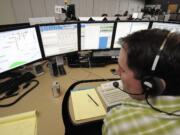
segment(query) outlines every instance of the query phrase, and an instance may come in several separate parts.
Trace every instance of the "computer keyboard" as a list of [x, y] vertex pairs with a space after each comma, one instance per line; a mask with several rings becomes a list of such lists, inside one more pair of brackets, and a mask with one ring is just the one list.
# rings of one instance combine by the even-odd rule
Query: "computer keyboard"
[[18, 84], [22, 84], [31, 80], [35, 78], [36, 76], [30, 72], [27, 72], [25, 73], [18, 78]]
[[4, 82], [0, 83], [0, 94], [6, 93], [6, 95], [10, 95], [14, 93], [19, 89], [19, 85], [29, 81], [33, 79], [34, 77], [35, 79], [35, 75], [31, 74], [33, 73], [28, 72], [24, 74], [15, 78], [12, 78]]
[[9, 80], [8, 80], [2, 83], [0, 83], [0, 94], [5, 93], [7, 94], [5, 95], [10, 95], [16, 92], [19, 88], [18, 80], [16, 79], [11, 79]]

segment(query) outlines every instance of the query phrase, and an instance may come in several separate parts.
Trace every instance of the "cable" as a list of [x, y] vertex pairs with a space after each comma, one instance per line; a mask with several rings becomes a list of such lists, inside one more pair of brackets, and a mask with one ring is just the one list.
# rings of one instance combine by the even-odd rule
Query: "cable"
[[[80, 79], [76, 79], [72, 77], [68, 76], [68, 78], [69, 78], [73, 81], [78, 81], [82, 80], [89, 78], [89, 77], [91, 74], [91, 73], [83, 69], [83, 66], [82, 67], [80, 63], [79, 68], [82, 68], [81, 70], [82, 70], [88, 73], [88, 75], [79, 80]], [[85, 55], [88, 56], [88, 65], [91, 66], [91, 63], [89, 63], [89, 55]], [[70, 71], [68, 72], [67, 70], [67, 74], [70, 74], [72, 72]], [[87, 57], [83, 58], [84, 59]], [[83, 79], [83, 78], [84, 78], [85, 79]]]
[[[82, 70], [88, 73], [88, 74], [85, 78], [84, 76], [85, 79], [89, 78], [90, 75], [92, 74], [96, 76], [101, 79], [108, 81], [112, 81], [105, 78], [104, 77], [97, 74], [93, 72], [89, 71], [88, 72], [85, 68], [84, 70], [84, 67], [80, 65], [81, 70]], [[87, 57], [89, 69], [92, 69], [92, 65], [89, 54], [87, 54], [86, 57]], [[68, 76], [68, 78], [72, 79], [74, 81], [79, 81], [81, 80], [75, 79], [73, 78]], [[68, 73], [68, 74], [72, 72], [71, 71], [69, 72]], [[84, 80], [84, 79], [80, 79], [83, 80]]]
[[31, 80], [30, 83], [35, 82], [37, 83], [33, 86], [19, 97], [14, 101], [12, 103], [6, 104], [1, 104], [0, 107], [4, 108], [2, 107], [8, 107], [14, 105], [16, 103], [30, 92], [39, 85], [39, 81], [35, 80]]
[[145, 98], [146, 102], [152, 109], [161, 113], [164, 113], [171, 116], [178, 116], [179, 118], [180, 115], [179, 114], [175, 114], [175, 112], [179, 112], [180, 110], [172, 111], [174, 112], [169, 112], [163, 111], [153, 106], [148, 100], [149, 95], [147, 94], [145, 94]]
[[8, 98], [13, 97], [19, 94], [17, 93], [13, 93], [13, 94], [8, 96], [6, 95], [0, 98], [0, 102], [1, 101]]
[[179, 114], [175, 114], [175, 112], [180, 112], [180, 110], [176, 110], [172, 112], [169, 112], [163, 111], [153, 106], [148, 100], [149, 94], [147, 93], [144, 93], [144, 92], [140, 94], [132, 93], [128, 93], [130, 92], [125, 91], [119, 87], [119, 83], [117, 82], [113, 82], [113, 86], [116, 88], [117, 88], [122, 91], [128, 94], [133, 95], [144, 95], [145, 94], [145, 99], [147, 104], [154, 110], [159, 112], [164, 113], [168, 115], [175, 116], [180, 116]]
[[[89, 71], [86, 70], [82, 68], [83, 71], [90, 73], [88, 76], [88, 77], [92, 74], [100, 78], [101, 79], [103, 79], [107, 81], [112, 81], [105, 78], [104, 77], [97, 74], [93, 72]], [[89, 69], [92, 69], [92, 66], [89, 55], [88, 56]]]
[[[73, 82], [83, 80], [89, 78], [90, 74], [89, 72], [88, 75], [87, 75], [81, 79], [77, 79], [70, 76], [73, 76], [71, 75], [66, 76], [73, 81]], [[71, 74], [72, 71], [68, 70], [70, 71], [67, 70], [67, 74]], [[82, 69], [80, 70], [82, 70], [86, 72], [88, 72]]]
[[[81, 69], [84, 71], [90, 73], [89, 77], [91, 74], [92, 74], [100, 78], [100, 79], [104, 79], [106, 81], [113, 81], [108, 79], [106, 78], [105, 78], [102, 76], [90, 71], [88, 71], [84, 69]], [[117, 77], [117, 79], [118, 79], [118, 78]], [[120, 79], [120, 78], [119, 77], [119, 79]]]

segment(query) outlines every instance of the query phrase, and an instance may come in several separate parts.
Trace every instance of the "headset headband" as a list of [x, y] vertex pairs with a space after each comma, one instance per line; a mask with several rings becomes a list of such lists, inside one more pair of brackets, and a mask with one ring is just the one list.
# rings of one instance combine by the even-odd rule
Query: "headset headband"
[[167, 41], [167, 40], [171, 34], [170, 32], [169, 32], [163, 42], [161, 46], [160, 47], [159, 51], [155, 57], [155, 58], [152, 65], [151, 70], [151, 71], [155, 71], [156, 68], [159, 61], [160, 55], [162, 51], [163, 50], [165, 45]]

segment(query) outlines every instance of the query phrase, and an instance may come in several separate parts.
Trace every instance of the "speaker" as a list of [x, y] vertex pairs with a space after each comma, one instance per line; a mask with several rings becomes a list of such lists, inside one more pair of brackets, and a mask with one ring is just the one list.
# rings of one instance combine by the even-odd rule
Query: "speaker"
[[44, 74], [44, 70], [42, 65], [39, 61], [38, 63], [33, 64], [33, 72], [36, 76], [40, 76], [40, 75]]
[[54, 76], [58, 76], [58, 69], [56, 61], [52, 61], [54, 60], [50, 61], [49, 61], [48, 65], [50, 72], [51, 75]]

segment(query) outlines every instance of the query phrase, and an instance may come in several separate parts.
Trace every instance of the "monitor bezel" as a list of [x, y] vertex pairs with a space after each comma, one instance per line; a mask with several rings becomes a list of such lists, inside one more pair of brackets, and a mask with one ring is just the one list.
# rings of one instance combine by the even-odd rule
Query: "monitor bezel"
[[113, 38], [112, 48], [111, 46], [112, 50], [120, 50], [121, 48], [122, 47], [118, 48], [114, 48], [115, 37], [116, 35], [117, 26], [119, 22], [139, 22], [137, 23], [145, 22], [149, 23], [147, 30], [150, 29], [151, 23], [151, 21], [149, 21], [141, 20], [143, 21], [139, 20], [117, 20], [115, 24], [115, 28], [113, 37], [114, 39]]
[[[79, 28], [78, 23], [77, 21], [72, 21], [74, 22], [62, 22], [54, 23], [40, 24], [38, 26], [38, 32], [40, 36], [40, 41], [42, 45], [42, 49], [43, 59], [47, 60], [48, 59], [53, 58], [51, 57], [62, 56], [72, 53], [80, 51], [79, 50], [79, 34], [78, 30], [79, 32], [78, 28], [79, 30], [78, 26]], [[60, 25], [70, 25], [71, 24], [77, 24], [77, 51], [73, 51], [64, 53], [57, 54], [49, 56], [46, 56], [45, 54], [45, 50], [43, 46], [43, 41], [41, 35], [40, 28], [41, 26], [45, 26]]]
[[151, 25], [150, 29], [152, 29], [153, 23], [157, 23], [170, 24], [179, 24], [180, 26], [180, 22], [174, 21], [151, 21], [152, 25]]
[[[110, 20], [107, 20], [103, 21], [105, 20], [100, 21], [96, 21], [92, 20], [94, 21], [80, 21], [79, 24], [80, 22], [79, 27], [80, 32], [79, 35], [79, 40], [80, 40], [79, 44], [80, 42], [79, 51], [107, 51], [112, 50], [112, 44], [113, 40], [112, 39], [113, 39], [113, 35], [115, 28], [115, 22], [117, 21], [113, 20], [108, 21]], [[113, 25], [112, 36], [111, 41], [110, 48], [102, 49], [88, 49], [82, 50], [81, 43], [81, 24], [84, 24], [82, 23], [86, 24], [90, 24], [103, 23], [113, 23]]]
[[26, 26], [12, 27], [9, 28], [8, 26], [8, 28], [0, 29], [0, 32], [8, 32], [18, 30], [27, 29], [31, 28], [35, 28], [36, 33], [37, 37], [40, 50], [41, 56], [42, 57], [38, 59], [30, 62], [23, 65], [21, 65], [17, 67], [4, 71], [0, 73], [0, 76], [2, 76], [9, 73], [10, 72], [14, 71], [21, 68], [22, 67], [23, 67], [33, 64], [33, 63], [38, 62], [42, 60], [43, 60], [42, 52], [41, 43], [39, 42], [39, 38], [40, 38], [37, 31], [37, 26], [32, 26], [28, 25], [30, 26]]
[[30, 25], [29, 23], [18, 23], [14, 24], [4, 24], [0, 25], [0, 30], [4, 30], [16, 28], [27, 27], [31, 26]]

